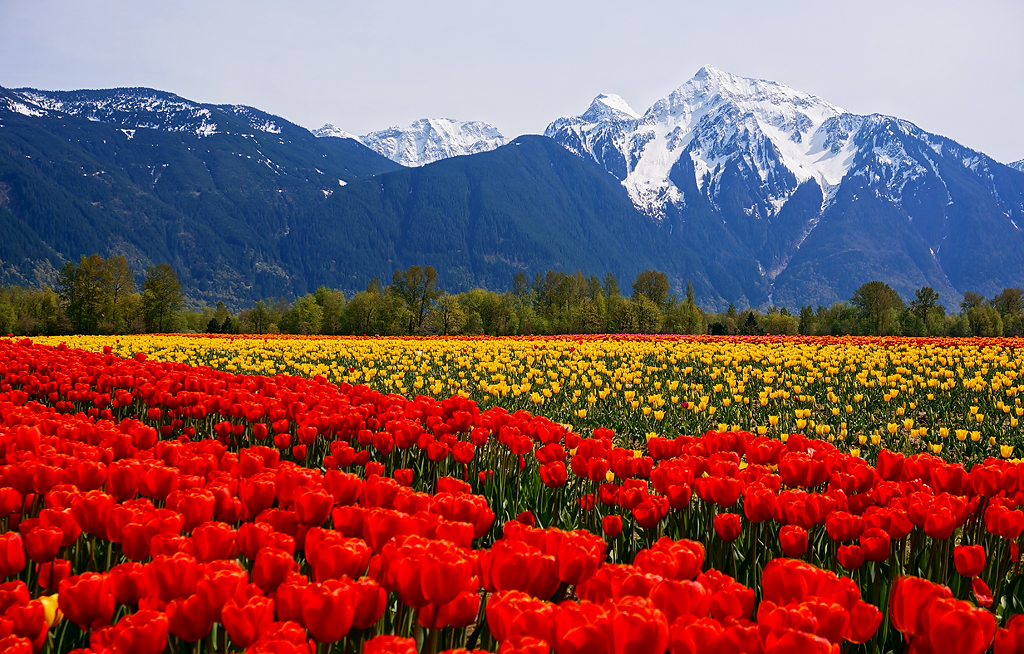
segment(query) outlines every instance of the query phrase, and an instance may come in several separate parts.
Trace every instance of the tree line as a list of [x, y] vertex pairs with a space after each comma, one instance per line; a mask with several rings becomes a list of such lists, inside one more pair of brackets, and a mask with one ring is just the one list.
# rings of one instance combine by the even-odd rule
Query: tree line
[[124, 255], [115, 255], [105, 259], [94, 253], [88, 257], [83, 255], [77, 264], [71, 261], [65, 263], [58, 273], [55, 287], [34, 288], [11, 286], [0, 288], [0, 333], [29, 334], [99, 334], [157, 332], [172, 331], [183, 307], [184, 296], [176, 273], [169, 264], [158, 264], [147, 268], [140, 285]]
[[436, 270], [429, 266], [396, 269], [388, 286], [375, 279], [364, 289], [347, 298], [342, 291], [323, 287], [290, 301], [285, 297], [261, 300], [234, 314], [223, 304], [187, 309], [179, 280], [170, 264], [149, 266], [140, 282], [121, 254], [104, 259], [95, 254], [63, 265], [55, 288], [0, 287], [0, 333], [31, 334], [177, 332], [404, 335], [609, 333], [758, 335], [765, 334], [955, 336], [1012, 336], [1024, 334], [1024, 290], [1010, 287], [990, 299], [968, 290], [956, 311], [949, 313], [932, 287], [922, 287], [909, 302], [880, 280], [865, 283], [846, 301], [827, 306], [804, 306], [795, 314], [783, 308], [706, 311], [696, 303], [690, 282], [682, 298], [673, 293], [666, 273], [654, 270], [641, 271], [625, 291], [611, 272], [601, 277], [553, 270], [528, 278], [524, 272], [515, 273], [511, 290], [500, 293], [479, 288], [452, 295], [438, 286]]

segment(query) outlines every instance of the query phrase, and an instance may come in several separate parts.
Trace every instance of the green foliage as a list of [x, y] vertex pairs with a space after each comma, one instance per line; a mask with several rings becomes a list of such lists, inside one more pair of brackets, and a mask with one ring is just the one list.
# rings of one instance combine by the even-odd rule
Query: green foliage
[[179, 280], [174, 270], [169, 264], [161, 263], [147, 269], [143, 287], [143, 310], [148, 327], [158, 332], [170, 331], [173, 312], [180, 308], [184, 298]]
[[896, 291], [882, 281], [870, 281], [860, 286], [854, 293], [849, 303], [860, 311], [870, 330], [879, 335], [888, 333], [888, 329], [899, 310], [904, 308], [904, 303]]

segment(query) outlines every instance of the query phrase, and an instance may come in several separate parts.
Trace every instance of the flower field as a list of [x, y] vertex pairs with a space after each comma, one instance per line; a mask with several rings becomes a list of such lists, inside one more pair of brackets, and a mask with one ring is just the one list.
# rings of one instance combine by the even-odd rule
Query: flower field
[[1024, 652], [1024, 565], [1020, 554], [1024, 517], [1024, 464], [1013, 458], [1021, 446], [1015, 340], [963, 340], [622, 338], [496, 339], [291, 339], [122, 336], [0, 342], [0, 652], [416, 652], [472, 651], [577, 654], [852, 652]]
[[140, 351], [156, 361], [174, 361], [238, 374], [320, 376], [332, 383], [365, 384], [383, 393], [445, 397], [460, 394], [481, 406], [530, 411], [583, 432], [606, 426], [641, 448], [647, 434], [677, 435], [742, 429], [776, 438], [795, 432], [819, 438], [873, 461], [880, 448], [909, 453], [924, 451], [967, 465], [992, 457], [1010, 459], [1023, 448], [1024, 386], [1024, 339], [919, 339], [856, 337], [666, 337], [410, 338], [308, 337], [72, 336], [38, 340], [99, 352], [105, 347], [123, 358]]

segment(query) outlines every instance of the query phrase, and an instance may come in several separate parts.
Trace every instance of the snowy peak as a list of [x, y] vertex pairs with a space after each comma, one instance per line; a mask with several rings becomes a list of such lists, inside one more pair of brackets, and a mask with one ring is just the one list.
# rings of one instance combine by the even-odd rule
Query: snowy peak
[[641, 118], [640, 114], [634, 111], [622, 97], [612, 94], [599, 94], [592, 102], [589, 108], [581, 117], [591, 121], [614, 120], [633, 120]]
[[359, 137], [346, 131], [341, 129], [330, 123], [326, 123], [323, 127], [312, 131], [313, 135], [319, 138], [329, 137], [353, 139], [358, 141]]
[[1024, 159], [1023, 159], [1007, 164], [1010, 167], [1019, 171], [1024, 172]]
[[813, 178], [824, 192], [826, 203], [849, 170], [857, 147], [853, 137], [861, 124], [842, 109], [814, 96], [773, 81], [745, 78], [704, 65], [692, 78], [639, 116], [618, 96], [600, 95], [582, 115], [554, 120], [544, 133], [572, 151], [595, 160], [623, 183], [637, 208], [656, 219], [663, 219], [668, 204], [684, 207], [687, 199], [669, 175], [685, 159], [683, 168], [691, 169], [697, 190], [716, 206], [722, 175], [730, 168], [746, 178], [750, 193], [764, 206], [750, 209], [755, 215], [775, 215], [800, 185]]
[[489, 124], [478, 121], [458, 121], [451, 119], [419, 119], [408, 127], [402, 128], [396, 126], [357, 137], [328, 124], [313, 133], [319, 137], [334, 136], [344, 138], [353, 138], [385, 157], [405, 166], [415, 167], [452, 157], [490, 151], [505, 144], [506, 140], [498, 130]]

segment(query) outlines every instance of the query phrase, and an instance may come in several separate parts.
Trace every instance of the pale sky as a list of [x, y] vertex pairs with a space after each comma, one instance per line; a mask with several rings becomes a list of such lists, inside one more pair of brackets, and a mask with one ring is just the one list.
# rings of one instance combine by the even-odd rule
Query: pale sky
[[169, 91], [198, 102], [248, 104], [311, 129], [329, 122], [357, 135], [429, 116], [487, 121], [508, 137], [539, 132], [554, 118], [582, 113], [598, 93], [617, 93], [641, 113], [707, 64], [743, 76], [770, 79], [819, 96], [853, 113], [881, 113], [898, 116], [1005, 162], [1024, 158], [1024, 3], [1020, 0], [863, 0], [845, 2], [781, 0], [558, 1], [365, 0], [361, 2], [235, 0], [0, 0], [0, 86], [55, 90], [143, 86]]

